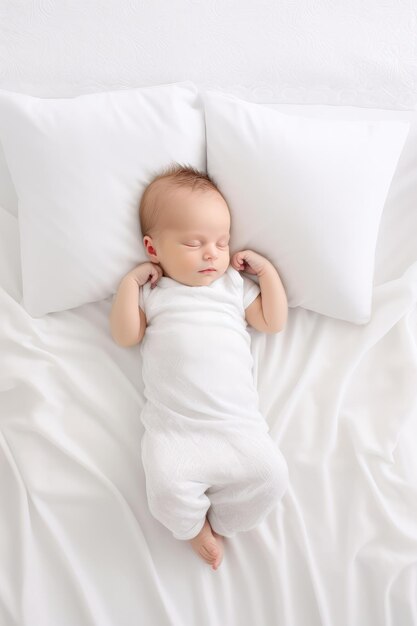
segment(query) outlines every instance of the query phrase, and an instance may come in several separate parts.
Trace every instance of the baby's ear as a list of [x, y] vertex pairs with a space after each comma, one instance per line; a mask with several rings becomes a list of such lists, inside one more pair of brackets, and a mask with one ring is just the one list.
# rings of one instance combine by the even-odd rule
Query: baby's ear
[[148, 256], [152, 262], [156, 262], [157, 258], [157, 253], [153, 242], [151, 237], [147, 235], [143, 238], [143, 244], [147, 253]]

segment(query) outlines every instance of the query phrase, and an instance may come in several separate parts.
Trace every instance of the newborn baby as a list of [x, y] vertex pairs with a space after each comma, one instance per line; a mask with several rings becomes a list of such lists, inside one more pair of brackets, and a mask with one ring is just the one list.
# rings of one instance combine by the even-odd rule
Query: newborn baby
[[[145, 427], [141, 448], [149, 510], [179, 540], [190, 540], [195, 551], [216, 570], [223, 558], [223, 538], [254, 528], [270, 513], [285, 492], [288, 482], [287, 464], [269, 434], [267, 423], [258, 408], [258, 397], [252, 374], [253, 363], [247, 324], [261, 332], [278, 333], [285, 324], [288, 309], [286, 295], [277, 271], [267, 259], [251, 250], [238, 251], [229, 257], [230, 213], [226, 202], [213, 181], [207, 175], [192, 168], [173, 165], [154, 178], [143, 194], [140, 207], [140, 219], [144, 246], [150, 261], [140, 264], [123, 278], [113, 301], [110, 319], [112, 336], [119, 345], [130, 346], [141, 342], [141, 349], [146, 401], [140, 418]], [[240, 274], [242, 270], [259, 278], [259, 284]]]

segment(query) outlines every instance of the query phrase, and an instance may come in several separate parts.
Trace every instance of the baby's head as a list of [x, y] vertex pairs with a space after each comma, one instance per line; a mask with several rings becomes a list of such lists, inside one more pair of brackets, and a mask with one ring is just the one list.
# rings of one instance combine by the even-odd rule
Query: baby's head
[[[160, 265], [164, 275], [189, 286], [200, 286], [209, 285], [226, 271], [230, 262], [229, 244], [230, 232], [230, 213], [226, 202], [215, 184], [208, 175], [191, 167], [174, 164], [153, 178], [145, 190], [140, 202], [139, 215], [144, 244], [149, 260]], [[213, 271], [202, 271], [214, 267]]]

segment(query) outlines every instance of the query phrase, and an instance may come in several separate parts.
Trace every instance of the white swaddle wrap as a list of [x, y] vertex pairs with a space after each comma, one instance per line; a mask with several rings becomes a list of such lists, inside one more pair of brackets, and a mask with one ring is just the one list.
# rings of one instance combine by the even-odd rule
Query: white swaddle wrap
[[258, 396], [253, 377], [253, 362], [244, 311], [260, 292], [258, 284], [242, 275], [230, 265], [223, 275], [208, 286], [190, 286], [182, 284], [168, 277], [162, 277], [153, 290], [147, 282], [139, 291], [139, 304], [147, 317], [147, 327], [141, 346], [146, 403], [141, 415], [142, 422], [147, 430], [155, 431], [170, 429], [189, 431], [211, 428], [221, 431], [254, 427], [259, 431], [268, 432], [269, 428], [258, 408]]

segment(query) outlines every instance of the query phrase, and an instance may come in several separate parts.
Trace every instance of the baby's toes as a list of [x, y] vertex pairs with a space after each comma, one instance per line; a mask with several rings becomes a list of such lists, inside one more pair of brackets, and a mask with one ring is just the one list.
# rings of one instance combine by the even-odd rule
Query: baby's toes
[[211, 563], [216, 561], [217, 557], [218, 557], [219, 551], [217, 545], [211, 542], [205, 544], [201, 546], [201, 548], [200, 552], [203, 557], [204, 558]]

